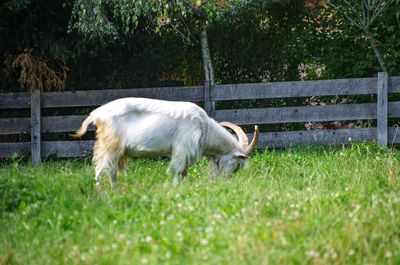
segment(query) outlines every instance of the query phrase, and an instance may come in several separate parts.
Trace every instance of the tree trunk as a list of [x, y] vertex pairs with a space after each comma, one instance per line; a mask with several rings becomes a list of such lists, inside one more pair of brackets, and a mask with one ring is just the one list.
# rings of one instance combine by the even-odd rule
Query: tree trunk
[[366, 36], [371, 45], [378, 60], [381, 68], [383, 72], [387, 72], [386, 64], [384, 59], [373, 37], [371, 33], [367, 29], [366, 31]]
[[209, 47], [208, 42], [207, 31], [206, 26], [207, 25], [203, 24], [201, 32], [201, 45], [203, 61], [204, 75], [204, 107], [207, 113], [211, 114], [214, 109], [214, 103], [210, 98], [211, 90], [215, 83], [214, 77], [214, 73], [212, 63]]

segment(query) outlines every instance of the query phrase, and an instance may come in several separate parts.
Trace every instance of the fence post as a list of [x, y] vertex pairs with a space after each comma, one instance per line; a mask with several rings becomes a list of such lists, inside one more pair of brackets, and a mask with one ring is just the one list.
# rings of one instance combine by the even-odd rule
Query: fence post
[[36, 165], [41, 163], [41, 90], [39, 89], [35, 89], [31, 94], [31, 154], [32, 162], [35, 166]]
[[380, 145], [387, 145], [388, 141], [388, 72], [380, 72], [378, 73], [377, 96], [377, 143]]

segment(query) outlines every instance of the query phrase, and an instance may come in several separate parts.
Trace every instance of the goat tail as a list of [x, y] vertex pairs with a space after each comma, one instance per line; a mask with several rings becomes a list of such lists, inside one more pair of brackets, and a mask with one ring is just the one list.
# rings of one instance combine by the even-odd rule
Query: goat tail
[[87, 129], [90, 124], [94, 121], [92, 116], [88, 116], [83, 122], [80, 128], [73, 134], [70, 135], [75, 138], [79, 138], [87, 132]]

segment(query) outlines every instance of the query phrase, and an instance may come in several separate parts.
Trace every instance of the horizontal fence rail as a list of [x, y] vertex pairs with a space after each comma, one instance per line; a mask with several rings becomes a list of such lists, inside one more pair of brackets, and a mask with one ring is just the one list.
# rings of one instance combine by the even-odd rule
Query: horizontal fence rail
[[[36, 156], [43, 157], [74, 157], [91, 155], [94, 140], [75, 140], [55, 141], [41, 140], [41, 134], [52, 133], [64, 133], [69, 134], [77, 130], [88, 114], [88, 110], [115, 99], [125, 97], [145, 97], [158, 99], [190, 101], [200, 103], [208, 100], [213, 102], [220, 101], [257, 100], [267, 99], [312, 97], [327, 96], [351, 96], [376, 94], [381, 102], [377, 103], [343, 104], [316, 106], [300, 106], [257, 108], [216, 109], [210, 111], [210, 115], [218, 121], [230, 121], [240, 125], [258, 125], [281, 124], [315, 122], [350, 121], [363, 120], [377, 120], [380, 126], [371, 128], [363, 128], [292, 131], [274, 132], [261, 132], [258, 147], [282, 148], [310, 144], [318, 145], [341, 144], [348, 144], [352, 142], [365, 142], [380, 139], [381, 143], [393, 144], [400, 143], [400, 133], [397, 127], [387, 127], [387, 119], [400, 117], [400, 101], [388, 102], [387, 97], [379, 95], [380, 91], [385, 91], [386, 95], [400, 93], [400, 77], [389, 77], [384, 73], [380, 73], [377, 78], [365, 78], [309, 81], [217, 85], [211, 88], [209, 99], [205, 98], [203, 86], [152, 88], [53, 92], [39, 93], [39, 97], [26, 93], [2, 93], [0, 99], [0, 111], [6, 112], [16, 110], [29, 109], [37, 114], [30, 117], [8, 117], [4, 114], [0, 120], [0, 136], [31, 135], [31, 142], [0, 142], [0, 157], [9, 157], [15, 154], [22, 156], [29, 156], [36, 152]], [[69, 115], [47, 116], [40, 113], [40, 109], [48, 109], [47, 113], [63, 108], [85, 108], [75, 114]], [[33, 98], [40, 106], [30, 106]], [[91, 125], [87, 131], [94, 131], [95, 127]]]
[[[202, 86], [192, 86], [190, 87], [174, 87], [152, 88], [125, 89], [111, 90], [94, 90], [76, 91], [54, 92], [47, 92], [42, 95], [42, 108], [78, 107], [87, 106], [98, 106], [115, 99], [126, 97], [145, 97], [157, 99], [172, 100], [182, 100], [196, 102], [203, 100]], [[0, 109], [28, 108], [30, 105], [30, 97], [29, 93], [4, 93], [0, 102]]]
[[[250, 84], [233, 84], [216, 86], [216, 89], [212, 91], [211, 95], [213, 100], [234, 100], [257, 99], [265, 99], [302, 97], [323, 96], [341, 96], [356, 95], [377, 94], [377, 78], [360, 78], [358, 79], [349, 79], [327, 80], [293, 82], [254, 83]], [[400, 93], [400, 78], [396, 77], [392, 77], [389, 81], [389, 93]]]
[[[288, 98], [299, 97], [326, 96], [339, 96], [354, 95], [377, 94], [377, 78], [361, 78], [359, 79], [350, 79], [307, 81], [287, 82], [260, 83], [242, 84], [216, 85], [211, 92], [211, 99], [216, 101], [233, 100], [258, 99]], [[190, 86], [184, 87], [145, 88], [133, 89], [105, 90], [88, 90], [82, 91], [50, 92], [44, 93], [42, 103], [42, 108], [67, 107], [98, 106], [117, 98], [128, 97], [144, 97], [168, 100], [182, 100], [186, 101], [199, 102], [204, 100], [203, 90], [203, 86]], [[0, 109], [6, 109], [29, 108], [30, 104], [30, 97], [29, 93], [1, 93]], [[400, 93], [400, 77], [391, 77], [389, 80], [389, 93]]]
[[[279, 108], [238, 109], [230, 110], [218, 110], [214, 112], [214, 118], [219, 121], [228, 120], [240, 125], [263, 124], [291, 123], [346, 120], [358, 120], [375, 119], [377, 114], [376, 103], [365, 103], [363, 104], [350, 104], [326, 106], [283, 107]], [[42, 118], [42, 132], [73, 132], [80, 128], [82, 122], [88, 115], [72, 115], [70, 116], [48, 116]], [[10, 134], [29, 133], [31, 127], [30, 118], [25, 117], [23, 118], [16, 118], [0, 119], [1, 128], [0, 129], [0, 135]], [[400, 117], [400, 102], [389, 102], [388, 107], [388, 117], [393, 118]], [[95, 127], [91, 124], [87, 131], [94, 131]]]

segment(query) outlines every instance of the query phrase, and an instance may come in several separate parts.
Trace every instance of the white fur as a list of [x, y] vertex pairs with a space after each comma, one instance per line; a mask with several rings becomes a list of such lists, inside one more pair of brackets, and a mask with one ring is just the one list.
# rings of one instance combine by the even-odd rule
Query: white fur
[[237, 139], [215, 121], [207, 116], [206, 112], [195, 104], [187, 102], [176, 102], [142, 98], [121, 98], [108, 103], [92, 111], [75, 135], [79, 137], [85, 133], [88, 125], [93, 122], [97, 127], [97, 140], [94, 150], [94, 163], [96, 167], [96, 184], [100, 183], [102, 175], [109, 173], [113, 185], [116, 185], [116, 172], [123, 169], [125, 157], [142, 157], [167, 156], [171, 158], [169, 169], [174, 173], [174, 183], [178, 183], [179, 176], [186, 177], [188, 167], [199, 159], [204, 154], [212, 160], [211, 175], [214, 179], [217, 175], [229, 175], [244, 165], [243, 161], [245, 157]]

